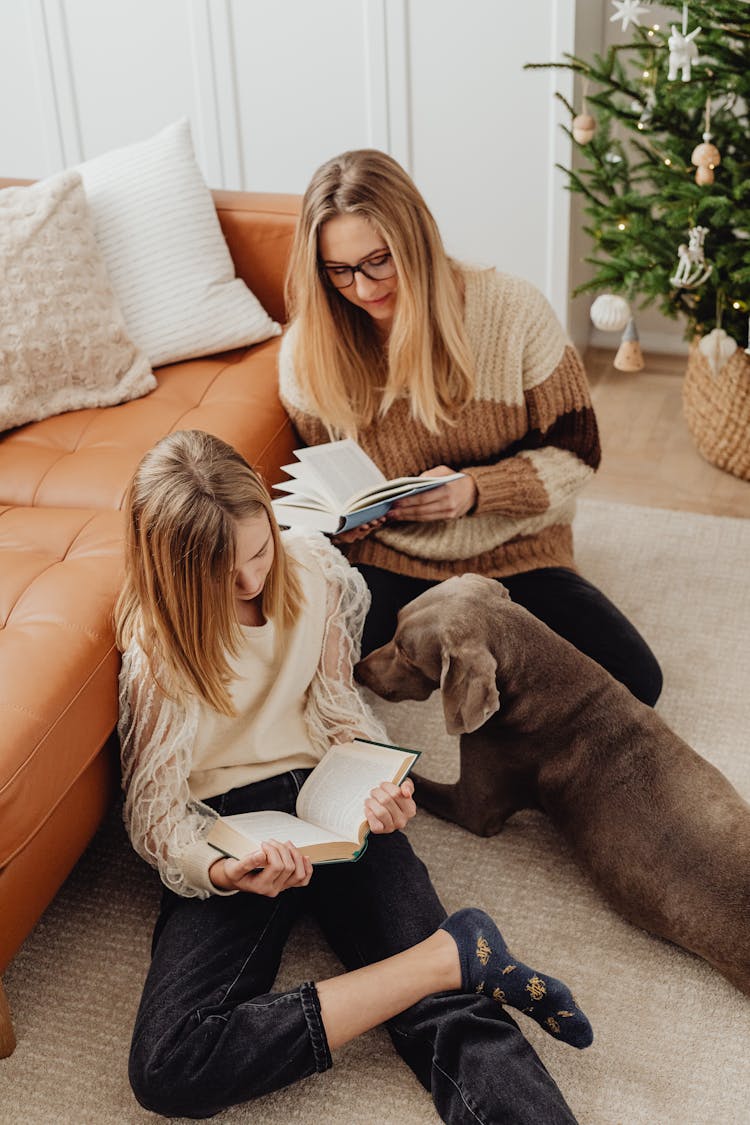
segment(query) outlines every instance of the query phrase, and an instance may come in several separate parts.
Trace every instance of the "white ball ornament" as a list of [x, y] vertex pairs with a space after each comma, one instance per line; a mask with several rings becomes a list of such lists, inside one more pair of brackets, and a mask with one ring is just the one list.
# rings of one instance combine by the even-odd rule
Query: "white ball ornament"
[[593, 303], [590, 312], [591, 319], [595, 327], [603, 331], [622, 331], [627, 325], [632, 315], [628, 301], [623, 297], [613, 294], [600, 294]]

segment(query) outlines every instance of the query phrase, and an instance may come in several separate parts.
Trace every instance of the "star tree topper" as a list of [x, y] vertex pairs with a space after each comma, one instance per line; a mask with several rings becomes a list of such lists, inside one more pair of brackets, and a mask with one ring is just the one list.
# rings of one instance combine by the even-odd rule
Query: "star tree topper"
[[614, 6], [617, 10], [610, 18], [610, 22], [621, 20], [623, 30], [626, 31], [631, 23], [635, 26], [640, 26], [642, 17], [648, 13], [648, 7], [637, 0], [612, 0]]

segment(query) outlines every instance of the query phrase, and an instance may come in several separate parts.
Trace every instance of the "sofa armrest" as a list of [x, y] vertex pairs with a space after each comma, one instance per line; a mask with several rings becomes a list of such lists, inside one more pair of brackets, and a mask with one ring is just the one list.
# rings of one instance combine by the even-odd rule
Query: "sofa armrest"
[[243, 279], [271, 316], [281, 323], [285, 323], [284, 279], [301, 200], [301, 196], [286, 194], [224, 191], [215, 190], [213, 195], [220, 223], [232, 257], [237, 275]]

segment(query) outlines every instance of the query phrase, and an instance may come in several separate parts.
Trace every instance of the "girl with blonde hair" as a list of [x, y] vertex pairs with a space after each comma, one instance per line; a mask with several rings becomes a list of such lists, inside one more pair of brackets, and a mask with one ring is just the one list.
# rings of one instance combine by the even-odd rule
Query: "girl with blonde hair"
[[654, 704], [661, 690], [661, 672], [653, 654], [634, 628], [601, 592], [575, 571], [571, 525], [576, 496], [598, 467], [600, 456], [598, 430], [581, 361], [542, 294], [523, 279], [458, 263], [446, 254], [434, 218], [411, 179], [391, 156], [366, 148], [337, 155], [316, 170], [304, 196], [287, 278], [290, 326], [282, 342], [279, 365], [281, 397], [302, 440], [310, 445], [345, 436], [354, 437], [386, 476], [463, 474], [458, 480], [396, 503], [386, 518], [343, 535], [338, 540], [366, 579], [373, 598], [362, 641], [365, 654], [393, 636], [398, 609], [435, 583], [456, 573], [477, 572], [502, 581], [513, 598], [606, 668], [646, 702]]
[[[384, 731], [358, 695], [351, 676], [369, 598], [363, 579], [324, 537], [279, 533], [262, 480], [235, 450], [210, 434], [185, 430], [162, 439], [144, 458], [129, 489], [126, 581], [116, 610], [117, 640], [123, 650], [119, 721], [127, 829], [138, 853], [159, 870], [164, 887], [149, 969], [133, 1033], [129, 1072], [135, 1095], [145, 1108], [171, 1116], [204, 1117], [331, 1067], [333, 1049], [385, 1021], [399, 1051], [431, 1093], [443, 1121], [475, 1123], [480, 1106], [483, 1120], [574, 1122], [562, 1095], [504, 1007], [522, 1007], [552, 1035], [581, 1048], [591, 1042], [591, 1028], [564, 984], [512, 959], [491, 918], [474, 908], [447, 917], [425, 870], [401, 830], [415, 813], [411, 782], [380, 784], [363, 806], [372, 836], [360, 861], [317, 867], [288, 841], [270, 839], [241, 860], [220, 856], [205, 840], [216, 815], [267, 809], [293, 812], [299, 788], [330, 745], [360, 736], [383, 740]], [[271, 991], [287, 936], [302, 911], [314, 913], [348, 972], [282, 992]]]

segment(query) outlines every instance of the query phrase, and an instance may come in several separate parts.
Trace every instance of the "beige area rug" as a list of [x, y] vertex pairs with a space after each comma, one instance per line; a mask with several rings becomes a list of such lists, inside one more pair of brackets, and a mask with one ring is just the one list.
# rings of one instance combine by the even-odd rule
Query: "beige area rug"
[[[486, 841], [422, 813], [409, 830], [417, 851], [426, 859], [448, 910], [476, 903], [492, 913], [519, 956], [568, 980], [595, 1028], [595, 1045], [581, 1053], [551, 1040], [523, 1015], [516, 1017], [584, 1125], [746, 1125], [750, 1120], [747, 1097], [750, 1003], [704, 962], [629, 925], [604, 904], [543, 816], [525, 812], [513, 818], [500, 836]], [[5, 977], [19, 1041], [15, 1055], [0, 1064], [0, 1124], [5, 1125], [144, 1125], [159, 1119], [141, 1110], [131, 1095], [125, 1073], [129, 1036], [145, 971], [158, 887], [153, 874], [132, 855], [114, 814], [22, 949]], [[575, 525], [580, 570], [603, 589], [643, 631], [663, 665], [666, 686], [660, 708], [664, 718], [750, 797], [750, 710], [748, 638], [750, 631], [750, 522], [583, 501]], [[238, 1107], [213, 1119], [223, 1125], [257, 1121], [265, 1125], [427, 1125], [438, 1120], [429, 1097], [395, 1053], [385, 1032], [377, 1029], [338, 1053], [333, 1070], [250, 1106]], [[455, 767], [455, 743], [444, 735], [436, 699], [425, 704], [384, 707], [393, 740], [425, 748], [431, 774], [448, 779]], [[339, 971], [312, 924], [293, 933], [278, 983], [283, 986]]]

